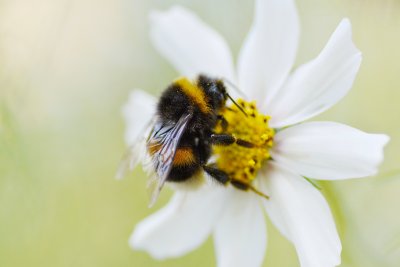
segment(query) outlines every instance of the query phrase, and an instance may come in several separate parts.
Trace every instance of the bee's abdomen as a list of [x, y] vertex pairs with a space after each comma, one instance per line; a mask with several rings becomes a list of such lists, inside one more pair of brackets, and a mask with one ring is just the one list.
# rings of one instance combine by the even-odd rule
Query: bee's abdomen
[[181, 147], [183, 148], [178, 148], [174, 157], [173, 164], [173, 166], [186, 166], [191, 165], [196, 163], [196, 159], [194, 154], [192, 148], [188, 147]]
[[192, 148], [190, 147], [182, 147], [177, 149], [174, 159], [172, 168], [167, 180], [173, 182], [181, 182], [187, 180], [200, 170], [200, 167], [197, 162], [198, 162]]
[[190, 164], [192, 165], [173, 166], [170, 173], [169, 174], [167, 180], [170, 182], [183, 182], [188, 180], [191, 178], [201, 170], [200, 166], [197, 164]]

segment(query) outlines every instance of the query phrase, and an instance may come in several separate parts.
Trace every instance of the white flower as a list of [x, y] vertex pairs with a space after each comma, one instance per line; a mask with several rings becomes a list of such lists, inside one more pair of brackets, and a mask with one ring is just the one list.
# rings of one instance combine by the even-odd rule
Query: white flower
[[[230, 186], [224, 187], [207, 185], [196, 191], [190, 192], [177, 191], [167, 206], [139, 223], [130, 239], [132, 248], [144, 250], [158, 259], [180, 256], [198, 247], [211, 233], [214, 238], [218, 267], [261, 266], [266, 249], [266, 227], [264, 219], [264, 210], [281, 233], [294, 244], [302, 267], [327, 267], [340, 265], [341, 245], [329, 207], [322, 194], [302, 177], [309, 177], [317, 179], [336, 180], [369, 176], [377, 173], [377, 167], [383, 159], [383, 148], [389, 139], [386, 135], [366, 133], [342, 124], [330, 122], [311, 122], [299, 123], [325, 111], [339, 101], [351, 88], [361, 61], [361, 52], [352, 44], [350, 23], [346, 18], [341, 22], [320, 54], [313, 60], [289, 74], [295, 58], [299, 36], [299, 25], [296, 7], [292, 0], [256, 0], [255, 19], [238, 57], [238, 68], [235, 72], [230, 50], [222, 37], [188, 10], [177, 6], [165, 12], [154, 12], [151, 17], [151, 37], [158, 51], [172, 63], [180, 74], [193, 77], [199, 73], [206, 73], [213, 77], [224, 77], [238, 84], [250, 99], [256, 100], [262, 112], [271, 116], [270, 126], [279, 130], [274, 137], [274, 144], [270, 151], [273, 160], [268, 160], [259, 172], [256, 180], [259, 190], [271, 196], [268, 201], [253, 193], [243, 192]], [[154, 113], [155, 99], [142, 91], [133, 91], [124, 110], [127, 123], [126, 141], [130, 144], [136, 139], [142, 128]]]

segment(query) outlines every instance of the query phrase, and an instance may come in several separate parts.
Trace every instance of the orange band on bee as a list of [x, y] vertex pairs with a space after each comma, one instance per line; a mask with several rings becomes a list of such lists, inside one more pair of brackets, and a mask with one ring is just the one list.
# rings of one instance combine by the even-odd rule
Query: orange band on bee
[[174, 81], [175, 84], [179, 86], [183, 93], [189, 97], [199, 108], [203, 113], [209, 113], [212, 111], [211, 110], [206, 101], [206, 97], [203, 91], [197, 86], [191, 82], [188, 78], [183, 77]]
[[179, 166], [184, 165], [189, 165], [195, 162], [196, 160], [192, 150], [190, 147], [186, 147], [188, 148], [178, 148], [175, 155], [173, 163], [173, 165]]

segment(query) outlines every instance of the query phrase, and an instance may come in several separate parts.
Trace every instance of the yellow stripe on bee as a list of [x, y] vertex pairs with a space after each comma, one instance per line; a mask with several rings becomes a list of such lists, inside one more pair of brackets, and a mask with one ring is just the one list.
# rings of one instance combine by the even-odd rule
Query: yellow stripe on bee
[[178, 78], [174, 83], [179, 86], [183, 93], [189, 97], [199, 108], [203, 113], [210, 113], [210, 108], [207, 103], [206, 97], [203, 91], [196, 85], [191, 82], [188, 78], [184, 77], [180, 78]]
[[175, 155], [173, 163], [173, 165], [181, 166], [184, 165], [189, 165], [195, 162], [195, 157], [191, 148], [178, 148]]

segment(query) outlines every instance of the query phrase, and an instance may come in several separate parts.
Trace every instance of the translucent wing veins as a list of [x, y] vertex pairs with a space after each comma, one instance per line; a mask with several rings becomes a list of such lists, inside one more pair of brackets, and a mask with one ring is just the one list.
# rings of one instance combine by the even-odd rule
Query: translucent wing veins
[[167, 179], [172, 167], [174, 158], [177, 150], [180, 139], [185, 131], [187, 124], [192, 117], [192, 113], [183, 114], [176, 124], [168, 124], [162, 123], [156, 124], [151, 133], [149, 137], [147, 146], [150, 151], [152, 146], [158, 146], [159, 144], [160, 148], [156, 150], [152, 156], [154, 168], [156, 173], [158, 182], [152, 194], [150, 205], [151, 207], [156, 200]]

